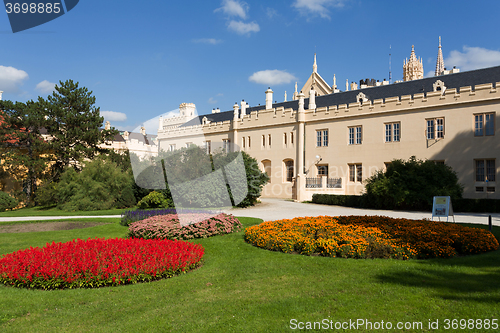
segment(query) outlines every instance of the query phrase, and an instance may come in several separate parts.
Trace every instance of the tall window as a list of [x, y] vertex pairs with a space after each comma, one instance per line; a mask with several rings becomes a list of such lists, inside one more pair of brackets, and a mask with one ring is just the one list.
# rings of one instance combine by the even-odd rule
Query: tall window
[[269, 160], [263, 160], [262, 163], [263, 170], [270, 178], [271, 176], [271, 170], [272, 172], [271, 165], [271, 161]]
[[287, 133], [284, 133], [284, 144], [286, 147], [287, 143]]
[[328, 130], [318, 130], [316, 131], [317, 143], [317, 147], [326, 146], [324, 147], [328, 146]]
[[206, 153], [209, 154], [211, 154], [211, 141], [206, 141], [205, 144]]
[[266, 145], [266, 140], [265, 135], [262, 135], [262, 147], [265, 147]]
[[176, 145], [175, 144], [171, 144], [169, 147], [169, 148], [170, 151], [174, 151], [176, 149]]
[[251, 144], [250, 136], [248, 136], [248, 148], [250, 148]]
[[244, 137], [242, 137], [242, 148], [245, 148], [246, 140], [246, 138]]
[[474, 115], [474, 132], [475, 136], [490, 136], [494, 135], [495, 123], [494, 125], [495, 117], [495, 113], [487, 113], [485, 114], [478, 114]]
[[357, 126], [353, 127], [349, 127], [349, 137], [348, 141], [350, 145], [355, 144], [361, 144], [362, 142], [362, 127], [360, 126]]
[[428, 140], [435, 139], [440, 139], [444, 138], [444, 118], [431, 118], [433, 119], [428, 119], [426, 120], [427, 126], [427, 138]]
[[291, 132], [290, 135], [290, 143], [293, 144], [294, 143], [293, 140], [294, 139], [293, 132]]
[[318, 177], [324, 176], [328, 176], [328, 165], [317, 165], [317, 173]]
[[349, 164], [349, 180], [352, 182], [362, 182], [362, 164]]
[[294, 164], [293, 160], [286, 160], [285, 163], [285, 178], [287, 182], [292, 182], [294, 173]]
[[271, 144], [271, 134], [269, 134], [268, 137], [268, 145], [270, 148]]
[[223, 151], [228, 152], [230, 151], [230, 139], [225, 139], [221, 140], [223, 141]]
[[496, 178], [496, 170], [495, 161], [496, 160], [493, 159], [489, 160], [476, 160], [475, 163], [476, 171], [475, 169], [476, 181], [478, 182], [482, 182], [487, 180], [490, 182], [494, 182]]
[[396, 123], [391, 123], [385, 124], [385, 142], [399, 142], [400, 140], [400, 123], [398, 122], [394, 122]]

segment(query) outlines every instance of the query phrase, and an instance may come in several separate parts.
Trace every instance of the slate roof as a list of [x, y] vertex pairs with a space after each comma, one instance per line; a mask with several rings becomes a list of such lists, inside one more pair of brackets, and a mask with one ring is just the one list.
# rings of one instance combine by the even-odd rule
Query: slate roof
[[[382, 86], [371, 87], [325, 95], [316, 97], [316, 108], [322, 107], [346, 104], [357, 102], [355, 97], [361, 92], [365, 94], [367, 99], [372, 101], [378, 99], [382, 99], [399, 96], [431, 92], [433, 91], [433, 84], [438, 80], [443, 81], [447, 89], [454, 88], [458, 90], [461, 87], [472, 86], [472, 90], [476, 85], [500, 82], [500, 66], [480, 69], [452, 74], [430, 77], [422, 79], [390, 84]], [[180, 126], [181, 127], [196, 125], [200, 125], [204, 116], [211, 122], [221, 122], [233, 119], [233, 110], [230, 111], [201, 115], [191, 120]], [[283, 106], [285, 109], [290, 108], [298, 110], [298, 100], [272, 104], [274, 109]], [[247, 115], [251, 112], [263, 109], [265, 105], [247, 108]], [[309, 102], [309, 97], [304, 100], [306, 110]]]

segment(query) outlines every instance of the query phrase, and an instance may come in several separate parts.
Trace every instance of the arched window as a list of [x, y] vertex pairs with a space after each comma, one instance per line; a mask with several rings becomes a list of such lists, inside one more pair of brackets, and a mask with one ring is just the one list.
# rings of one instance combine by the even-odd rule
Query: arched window
[[290, 159], [282, 161], [284, 162], [284, 181], [287, 182], [292, 182], [294, 175], [294, 161]]
[[262, 161], [261, 162], [262, 172], [264, 172], [271, 178], [272, 171], [271, 166], [271, 161], [267, 159]]

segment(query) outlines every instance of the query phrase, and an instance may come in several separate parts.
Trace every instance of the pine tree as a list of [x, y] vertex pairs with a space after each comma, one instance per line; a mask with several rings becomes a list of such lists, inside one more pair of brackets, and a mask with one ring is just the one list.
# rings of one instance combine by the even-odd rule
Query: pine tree
[[34, 195], [37, 185], [37, 180], [44, 178], [45, 172], [47, 168], [48, 155], [49, 149], [48, 144], [43, 138], [40, 132], [42, 130], [45, 119], [36, 102], [30, 101], [26, 103], [6, 101], [0, 101], [0, 110], [2, 110], [0, 116], [0, 142], [1, 146], [0, 153], [0, 157], [2, 161], [2, 172], [20, 182], [27, 196], [27, 206], [34, 204]]
[[91, 159], [98, 154], [103, 152], [107, 149], [99, 146], [111, 139], [118, 133], [114, 128], [107, 130], [100, 129], [104, 119], [100, 114], [100, 109], [95, 106], [95, 98], [87, 88], [79, 86], [78, 82], [75, 83], [70, 79], [55, 86], [55, 91], [46, 100], [40, 97], [38, 101], [39, 106], [46, 116], [45, 127], [50, 138], [50, 144], [52, 152], [55, 158], [52, 166], [54, 179], [58, 179], [66, 167], [71, 166], [78, 170], [80, 169], [80, 162], [86, 159]]

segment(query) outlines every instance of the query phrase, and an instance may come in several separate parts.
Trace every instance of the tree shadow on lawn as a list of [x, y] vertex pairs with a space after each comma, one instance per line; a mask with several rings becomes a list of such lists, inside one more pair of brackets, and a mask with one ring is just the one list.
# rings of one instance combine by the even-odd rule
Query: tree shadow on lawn
[[433, 289], [435, 296], [448, 300], [464, 301], [469, 302], [492, 303], [496, 304], [500, 303], [500, 250], [492, 252], [449, 259], [434, 259], [414, 261], [413, 267], [406, 267], [404, 271], [395, 271], [388, 273], [380, 274], [375, 277], [380, 283], [389, 283], [397, 285], [422, 289]]
[[[416, 264], [411, 267], [406, 266], [404, 271], [394, 271], [390, 273], [382, 274], [375, 277], [380, 282], [424, 289], [431, 289], [435, 291], [435, 295], [447, 300], [468, 301], [486, 303], [500, 303], [500, 248], [499, 250], [481, 254], [457, 257], [449, 259], [433, 259], [412, 261]], [[492, 232], [497, 239], [500, 240], [500, 227], [494, 226]], [[475, 224], [461, 224], [470, 227], [488, 229], [488, 226]]]

